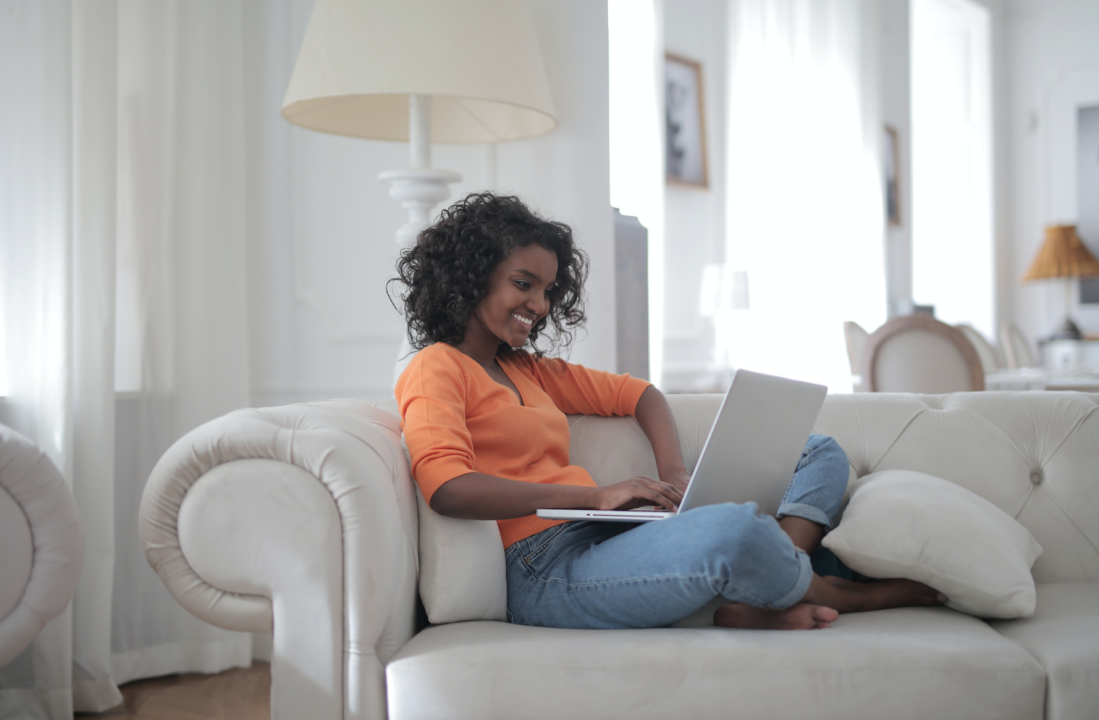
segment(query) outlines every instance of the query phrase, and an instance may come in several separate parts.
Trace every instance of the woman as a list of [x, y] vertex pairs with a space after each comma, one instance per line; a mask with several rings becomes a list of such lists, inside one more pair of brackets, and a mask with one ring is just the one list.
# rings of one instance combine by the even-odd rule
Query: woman
[[[660, 627], [684, 618], [719, 595], [731, 601], [714, 613], [715, 624], [732, 627], [803, 629], [828, 627], [839, 613], [901, 606], [943, 604], [945, 597], [925, 585], [903, 579], [864, 584], [815, 574], [809, 561], [836, 514], [846, 486], [848, 465], [845, 454], [831, 438], [812, 435], [776, 518], [757, 514], [754, 504], [713, 505], [647, 524], [549, 521], [533, 515], [539, 507], [621, 509], [650, 505], [675, 510], [688, 481], [672, 413], [662, 393], [644, 380], [597, 371], [545, 357], [537, 344], [550, 324], [556, 340], [566, 347], [585, 320], [582, 297], [587, 264], [567, 225], [538, 218], [515, 197], [473, 194], [444, 211], [436, 224], [422, 232], [415, 247], [402, 253], [398, 270], [410, 341], [417, 352], [395, 387], [415, 478], [432, 509], [450, 517], [497, 520], [506, 550], [509, 619], [520, 624], [581, 628]], [[569, 465], [567, 413], [635, 416], [652, 446], [660, 478], [636, 477], [599, 488], [583, 468]]]

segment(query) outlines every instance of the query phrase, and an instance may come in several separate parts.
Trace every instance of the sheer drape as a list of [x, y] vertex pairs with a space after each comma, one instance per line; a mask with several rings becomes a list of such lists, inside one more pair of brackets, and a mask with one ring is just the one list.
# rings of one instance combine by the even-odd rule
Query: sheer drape
[[71, 610], [50, 624], [26, 652], [0, 671], [0, 716], [67, 717], [75, 710], [103, 710], [121, 701], [116, 685], [132, 679], [184, 671], [214, 671], [251, 662], [251, 637], [206, 626], [179, 608], [144, 560], [136, 529], [138, 501], [152, 464], [170, 443], [197, 424], [248, 403], [246, 288], [243, 2], [224, 0], [142, 2], [138, 0], [84, 2], [7, 0], [0, 7], [0, 223], [0, 382], [7, 380], [0, 421], [37, 440], [72, 484], [85, 528], [86, 560]]
[[883, 226], [878, 145], [881, 134], [877, 100], [875, 7], [871, 0], [733, 0], [730, 7], [730, 81], [728, 99], [728, 262], [732, 271], [747, 271], [750, 309], [722, 309], [717, 320], [719, 350], [729, 364], [828, 384], [834, 391], [851, 391], [842, 327], [843, 320], [853, 320], [870, 329], [885, 320]]
[[[8, 3], [0, 11], [0, 96], [5, 98], [0, 110], [0, 292], [2, 306], [7, 394], [1, 421], [37, 441], [70, 482], [73, 477], [73, 407], [74, 379], [71, 372], [73, 339], [72, 228], [73, 224], [72, 169], [71, 21], [69, 9], [55, 4]], [[59, 717], [71, 712], [73, 614], [71, 607], [41, 631], [34, 644], [0, 671], [0, 716]]]

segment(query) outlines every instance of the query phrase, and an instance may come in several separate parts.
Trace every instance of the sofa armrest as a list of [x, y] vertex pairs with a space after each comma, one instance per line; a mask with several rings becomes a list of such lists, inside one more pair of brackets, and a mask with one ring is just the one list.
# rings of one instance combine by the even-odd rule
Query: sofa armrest
[[197, 617], [230, 630], [273, 631], [272, 681], [272, 717], [385, 717], [384, 664], [415, 632], [418, 537], [416, 503], [408, 466], [400, 447], [399, 420], [367, 402], [334, 401], [255, 410], [239, 410], [199, 427], [175, 443], [153, 469], [141, 503], [140, 531], [148, 560], [177, 601]]
[[32, 440], [0, 424], [0, 667], [7, 665], [31, 643], [47, 623], [65, 611], [76, 590], [81, 570], [84, 548], [80, 521], [73, 493], [54, 464]]

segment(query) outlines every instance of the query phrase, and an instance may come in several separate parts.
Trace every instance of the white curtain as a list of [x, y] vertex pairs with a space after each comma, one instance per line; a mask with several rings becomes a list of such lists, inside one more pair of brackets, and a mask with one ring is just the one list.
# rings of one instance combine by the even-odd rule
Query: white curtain
[[851, 319], [872, 330], [884, 321], [886, 310], [878, 100], [876, 68], [877, 22], [873, 0], [733, 0], [730, 7], [730, 65], [728, 97], [728, 203], [727, 276], [746, 271], [749, 309], [733, 309], [732, 294], [716, 319], [720, 362], [825, 384], [833, 391], [852, 390], [841, 323]]
[[0, 421], [38, 441], [72, 484], [85, 532], [86, 556], [79, 587], [71, 609], [48, 625], [28, 650], [0, 671], [0, 717], [71, 717], [73, 710], [101, 711], [122, 701], [116, 685], [133, 679], [186, 671], [212, 672], [251, 662], [251, 636], [219, 630], [194, 619], [177, 605], [144, 560], [136, 529], [138, 503], [151, 467], [171, 442], [200, 423], [249, 403], [246, 303], [246, 173], [244, 111], [244, 0], [98, 0], [0, 0], [0, 231], [0, 396]]

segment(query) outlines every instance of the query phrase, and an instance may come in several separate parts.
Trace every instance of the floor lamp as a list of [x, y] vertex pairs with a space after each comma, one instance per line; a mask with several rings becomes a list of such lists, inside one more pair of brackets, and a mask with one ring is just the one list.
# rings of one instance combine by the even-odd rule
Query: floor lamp
[[462, 180], [457, 172], [431, 168], [431, 143], [490, 143], [536, 137], [556, 128], [555, 111], [532, 20], [525, 0], [317, 0], [283, 103], [282, 116], [302, 127], [335, 134], [373, 139], [410, 142], [410, 167], [382, 172], [379, 179], [390, 183], [390, 195], [408, 210], [409, 219], [397, 232], [397, 242], [408, 247], [431, 219], [433, 208], [449, 196], [449, 184]]

